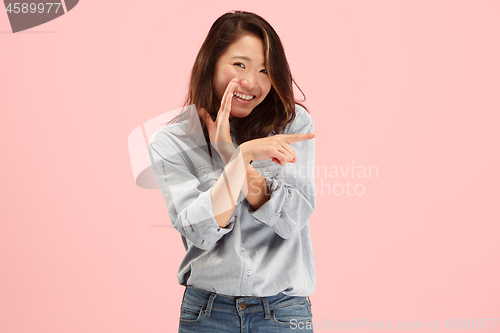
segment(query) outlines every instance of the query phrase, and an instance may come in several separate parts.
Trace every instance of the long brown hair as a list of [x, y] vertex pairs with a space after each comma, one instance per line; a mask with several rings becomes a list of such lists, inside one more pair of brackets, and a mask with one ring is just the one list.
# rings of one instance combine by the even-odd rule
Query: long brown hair
[[[305, 101], [305, 96], [292, 77], [291, 73], [280, 38], [270, 24], [260, 16], [251, 12], [237, 11], [224, 14], [215, 21], [197, 55], [191, 74], [188, 93], [185, 100], [184, 106], [194, 105], [197, 111], [201, 106], [206, 109], [215, 121], [220, 106], [220, 102], [214, 93], [213, 84], [216, 63], [218, 59], [227, 49], [229, 45], [244, 35], [251, 34], [260, 38], [263, 42], [266, 68], [272, 84], [270, 91], [263, 101], [253, 109], [249, 115], [243, 118], [234, 117], [231, 121], [231, 131], [234, 131], [238, 145], [249, 140], [266, 137], [272, 132], [276, 134], [283, 133], [286, 125], [295, 119], [295, 102], [307, 110], [304, 105], [294, 100], [293, 82], [301, 92]], [[206, 141], [209, 142], [208, 132], [205, 123], [197, 113], [189, 112], [183, 112], [167, 123], [176, 123], [187, 119], [191, 122], [200, 120]]]

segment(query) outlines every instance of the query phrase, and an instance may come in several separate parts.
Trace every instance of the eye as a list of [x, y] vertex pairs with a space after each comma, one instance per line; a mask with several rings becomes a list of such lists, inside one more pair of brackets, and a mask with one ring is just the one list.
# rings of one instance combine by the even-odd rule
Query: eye
[[267, 69], [262, 69], [261, 72], [265, 74], [269, 74], [268, 73]]
[[235, 63], [233, 65], [243, 68], [245, 68], [244, 64], [243, 64], [239, 62]]

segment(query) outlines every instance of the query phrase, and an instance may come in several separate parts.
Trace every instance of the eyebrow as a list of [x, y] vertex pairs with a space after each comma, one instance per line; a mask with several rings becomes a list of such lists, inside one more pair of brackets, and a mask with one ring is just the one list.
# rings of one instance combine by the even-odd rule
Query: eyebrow
[[[250, 62], [253, 61], [249, 58], [245, 56], [235, 56], [230, 59], [240, 59], [245, 60]], [[264, 62], [262, 65], [263, 66], [265, 66]]]

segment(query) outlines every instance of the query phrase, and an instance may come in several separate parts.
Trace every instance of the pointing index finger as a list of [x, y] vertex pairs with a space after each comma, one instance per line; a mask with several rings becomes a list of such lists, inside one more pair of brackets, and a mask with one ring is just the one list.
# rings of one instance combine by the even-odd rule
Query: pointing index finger
[[315, 138], [316, 135], [315, 132], [310, 132], [312, 133], [307, 133], [289, 134], [285, 134], [285, 139], [287, 142], [289, 144], [300, 141], [309, 140]]

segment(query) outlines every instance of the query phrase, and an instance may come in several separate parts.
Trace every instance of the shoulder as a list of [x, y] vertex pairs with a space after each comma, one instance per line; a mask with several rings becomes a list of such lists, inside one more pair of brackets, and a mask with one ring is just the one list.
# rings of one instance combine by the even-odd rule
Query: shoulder
[[312, 117], [305, 108], [299, 105], [300, 104], [295, 104], [295, 117], [293, 121], [287, 125], [286, 133], [300, 133], [306, 131], [310, 128], [314, 126], [314, 122]]
[[[148, 122], [148, 127], [151, 128], [155, 126], [158, 127], [149, 138], [149, 144], [160, 144], [166, 142], [174, 142], [187, 141], [184, 139], [192, 137], [188, 133], [196, 132], [203, 133], [200, 124], [189, 120], [197, 113], [195, 106], [190, 104], [189, 106], [170, 111]], [[175, 121], [167, 125], [164, 124], [171, 121]], [[162, 124], [158, 123], [161, 119]], [[188, 130], [194, 125], [194, 128]]]
[[174, 142], [179, 140], [178, 135], [185, 134], [186, 130], [186, 124], [182, 123], [169, 124], [155, 131], [151, 136], [149, 140], [149, 145], [156, 145], [168, 142]]
[[295, 104], [295, 105], [296, 118], [301, 118], [301, 121], [308, 123], [313, 123], [313, 119], [312, 117], [305, 108], [298, 104]]
[[165, 159], [169, 157], [176, 156], [186, 151], [189, 151], [196, 147], [196, 143], [193, 135], [187, 135], [188, 120], [177, 123], [169, 124], [160, 128], [153, 133], [150, 138], [148, 144], [148, 150], [152, 150]]

